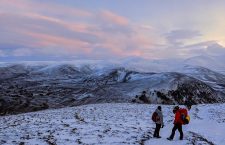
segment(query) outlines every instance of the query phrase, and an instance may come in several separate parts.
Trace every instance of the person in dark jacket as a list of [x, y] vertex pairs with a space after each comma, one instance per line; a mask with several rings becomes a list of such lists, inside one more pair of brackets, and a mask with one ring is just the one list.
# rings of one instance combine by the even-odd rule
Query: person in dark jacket
[[173, 109], [173, 113], [175, 114], [174, 126], [172, 130], [172, 132], [169, 138], [166, 139], [171, 140], [173, 140], [176, 130], [178, 129], [178, 130], [180, 134], [180, 140], [183, 140], [183, 135], [182, 126], [184, 123], [181, 116], [183, 113], [186, 117], [188, 114], [187, 110], [183, 108], [179, 108], [179, 106], [177, 106]]
[[159, 134], [161, 126], [163, 128], [164, 125], [163, 120], [163, 116], [161, 106], [158, 106], [156, 110], [155, 111], [157, 114], [156, 120], [155, 124], [156, 122], [156, 127], [154, 133], [153, 137], [154, 136], [156, 138], [161, 138], [161, 136]]

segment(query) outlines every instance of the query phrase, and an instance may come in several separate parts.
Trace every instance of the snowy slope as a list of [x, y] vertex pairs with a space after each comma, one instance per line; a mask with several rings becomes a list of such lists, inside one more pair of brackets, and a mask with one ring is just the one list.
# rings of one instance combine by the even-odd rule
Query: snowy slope
[[111, 144], [115, 145], [130, 144], [137, 144], [154, 145], [158, 144], [163, 145], [181, 145], [194, 144], [225, 145], [225, 136], [224, 132], [225, 128], [225, 104], [200, 105], [194, 106], [189, 113], [191, 116], [191, 121], [189, 125], [183, 126], [184, 136], [184, 140], [182, 141], [178, 140], [179, 137], [177, 133], [173, 141], [167, 141], [166, 139], [170, 134], [173, 125], [172, 122], [173, 118], [172, 109], [173, 106], [162, 105], [163, 111], [165, 127], [161, 129], [161, 139], [152, 138], [154, 127], [154, 123], [150, 120], [151, 116], [157, 105], [125, 104], [117, 103], [119, 104], [102, 104], [90, 105], [68, 108], [54, 110], [50, 110], [16, 115], [0, 117], [0, 144], [5, 145], [14, 145], [21, 144], [30, 145], [74, 145], [78, 144], [89, 145], [100, 145], [102, 144], [107, 145]]
[[199, 67], [186, 65], [187, 66], [185, 66], [180, 69], [176, 71], [182, 73], [183, 73], [187, 75], [195, 78], [204, 82], [208, 84], [212, 87], [217, 90], [222, 90], [224, 89], [225, 79], [225, 75], [223, 73], [214, 71], [211, 70], [203, 67]]
[[184, 61], [183, 63], [188, 65], [197, 66], [205, 67], [216, 71], [224, 70], [225, 69], [224, 60], [224, 55], [223, 58], [221, 58], [217, 56], [201, 55], [199, 56], [197, 56], [189, 58], [185, 60]]

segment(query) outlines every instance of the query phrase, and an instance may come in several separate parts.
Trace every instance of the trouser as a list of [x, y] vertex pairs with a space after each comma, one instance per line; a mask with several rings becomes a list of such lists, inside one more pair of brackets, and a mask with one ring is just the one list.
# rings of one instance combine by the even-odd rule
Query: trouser
[[172, 132], [170, 138], [173, 139], [175, 134], [175, 130], [176, 132], [177, 128], [180, 133], [180, 140], [184, 139], [183, 138], [182, 124], [174, 124], [174, 126], [172, 130]]
[[154, 137], [159, 137], [159, 133], [161, 126], [161, 124], [157, 124], [156, 122], [156, 127], [154, 133]]

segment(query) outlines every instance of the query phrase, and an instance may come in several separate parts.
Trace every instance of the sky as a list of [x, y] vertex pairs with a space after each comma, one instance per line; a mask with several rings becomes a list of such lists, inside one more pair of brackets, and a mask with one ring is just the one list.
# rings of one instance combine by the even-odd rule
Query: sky
[[0, 61], [5, 61], [60, 60], [79, 60], [83, 59], [92, 60], [117, 60], [130, 58], [157, 59], [189, 58], [201, 55], [218, 56], [225, 56], [225, 0], [133, 0], [94, 0], [90, 1], [76, 0], [0, 0]]

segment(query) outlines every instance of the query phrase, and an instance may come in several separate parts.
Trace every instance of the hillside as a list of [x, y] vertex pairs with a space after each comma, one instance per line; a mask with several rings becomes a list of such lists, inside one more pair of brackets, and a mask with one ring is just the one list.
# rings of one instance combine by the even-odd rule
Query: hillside
[[149, 145], [153, 144], [184, 145], [192, 144], [219, 145], [223, 145], [225, 141], [225, 137], [224, 133], [225, 127], [225, 104], [195, 105], [189, 113], [191, 117], [191, 121], [189, 125], [183, 126], [184, 140], [180, 142], [178, 132], [172, 142], [165, 139], [170, 135], [173, 125], [172, 121], [174, 116], [172, 112], [173, 106], [165, 105], [162, 106], [164, 118], [165, 127], [161, 129], [161, 139], [152, 138], [154, 128], [154, 124], [151, 120], [151, 116], [157, 105], [137, 104], [127, 104], [119, 103], [115, 104], [111, 103], [105, 104], [87, 105], [76, 107], [44, 111], [15, 115], [0, 117], [0, 144], [5, 145], [11, 144], [12, 145], [33, 145], [37, 144], [48, 145], [65, 145], [63, 144], [72, 145], [78, 144], [87, 145], [106, 145], [110, 144], [117, 145], [126, 144]]
[[185, 100], [190, 96], [192, 97], [193, 104], [225, 102], [225, 75], [213, 71], [205, 68], [187, 66], [175, 72], [161, 72], [157, 73], [149, 72], [140, 72], [127, 69], [123, 67], [115, 67], [111, 66], [105, 67], [90, 65], [56, 64], [29, 65], [21, 64], [11, 64], [0, 67], [0, 112], [2, 115], [9, 114], [15, 114], [23, 112], [29, 112], [52, 108], [59, 108], [71, 106], [77, 106], [86, 104], [105, 103], [115, 102], [119, 103], [123, 102], [131, 102], [136, 99], [137, 94], [139, 97], [142, 91], [146, 91], [150, 103], [171, 104], [184, 104]]

